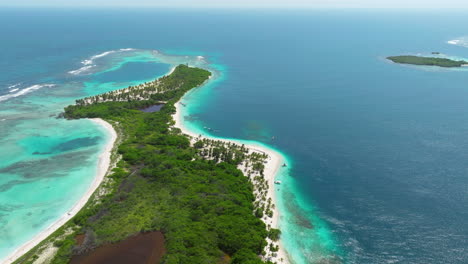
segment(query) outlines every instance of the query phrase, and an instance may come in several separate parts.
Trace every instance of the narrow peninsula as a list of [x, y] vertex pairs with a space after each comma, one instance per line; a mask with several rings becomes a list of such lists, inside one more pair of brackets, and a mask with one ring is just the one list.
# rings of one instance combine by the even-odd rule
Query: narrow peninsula
[[[211, 74], [208, 70], [179, 65], [170, 74], [152, 82], [78, 100], [75, 105], [66, 107], [64, 116], [69, 119], [88, 118], [99, 118], [112, 125], [118, 133], [113, 160], [115, 167], [111, 170], [83, 209], [64, 225], [40, 244], [19, 259], [14, 263], [114, 263], [129, 258], [140, 263], [190, 264], [203, 263], [237, 264], [288, 263], [287, 259], [279, 244], [280, 230], [276, 228], [278, 215], [274, 202], [274, 177], [282, 161], [278, 156], [257, 146], [244, 145], [225, 140], [217, 140], [189, 134], [180, 129], [180, 116], [176, 111], [182, 96], [191, 89], [200, 86], [210, 78]], [[157, 104], [154, 111], [141, 111]]]
[[396, 63], [402, 64], [406, 64], [426, 66], [435, 66], [451, 68], [452, 67], [461, 67], [467, 65], [468, 65], [468, 62], [463, 60], [453, 60], [445, 58], [427, 57], [416, 56], [409, 55], [405, 55], [401, 56], [391, 56], [386, 58]]

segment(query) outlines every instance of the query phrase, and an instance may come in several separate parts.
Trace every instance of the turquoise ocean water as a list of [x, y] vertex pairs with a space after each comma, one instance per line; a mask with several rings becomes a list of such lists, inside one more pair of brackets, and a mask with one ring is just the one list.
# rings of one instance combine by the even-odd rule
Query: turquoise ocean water
[[387, 55], [440, 53], [445, 57], [468, 58], [468, 33], [465, 27], [468, 17], [465, 11], [289, 10], [130, 10], [0, 9], [0, 34], [4, 40], [0, 44], [0, 193], [0, 259], [49, 225], [72, 206], [86, 190], [95, 175], [98, 156], [106, 141], [106, 132], [88, 120], [68, 121], [55, 118], [64, 107], [79, 98], [120, 88], [164, 75], [175, 65], [183, 63], [210, 69], [216, 74], [214, 80], [184, 96], [185, 125], [192, 130], [222, 138], [235, 138], [260, 142], [283, 153], [289, 166], [278, 175], [283, 182], [277, 193], [282, 216], [283, 244], [295, 263], [467, 263], [468, 205], [468, 71], [394, 65], [385, 60]]

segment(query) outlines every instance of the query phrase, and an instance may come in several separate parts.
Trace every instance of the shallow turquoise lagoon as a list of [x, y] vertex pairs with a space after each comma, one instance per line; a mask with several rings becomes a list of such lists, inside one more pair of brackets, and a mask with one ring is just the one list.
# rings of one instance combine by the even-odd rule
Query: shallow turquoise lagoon
[[167, 61], [158, 57], [154, 51], [140, 50], [120, 50], [96, 57], [91, 57], [93, 67], [81, 72], [71, 71], [60, 78], [48, 78], [48, 83], [28, 86], [38, 88], [28, 90], [28, 87], [17, 85], [24, 93], [5, 99], [0, 106], [1, 125], [0, 130], [0, 215], [0, 258], [4, 258], [14, 250], [56, 221], [72, 207], [88, 189], [96, 174], [98, 157], [108, 139], [106, 130], [87, 120], [76, 120], [70, 121], [57, 118], [65, 106], [74, 103], [75, 99], [125, 87], [157, 78], [168, 73], [177, 57], [169, 57], [174, 61]]

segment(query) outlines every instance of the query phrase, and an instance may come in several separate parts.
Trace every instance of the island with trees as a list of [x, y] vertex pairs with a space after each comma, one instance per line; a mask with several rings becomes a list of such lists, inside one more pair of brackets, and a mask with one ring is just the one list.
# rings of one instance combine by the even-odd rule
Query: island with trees
[[463, 60], [453, 60], [445, 58], [427, 57], [416, 56], [410, 55], [404, 55], [400, 56], [391, 56], [386, 58], [390, 60], [393, 62], [402, 64], [421, 65], [428, 66], [451, 67], [461, 67], [467, 65], [468, 65], [468, 62]]
[[[151, 262], [171, 264], [222, 263], [244, 264], [285, 263], [283, 259], [275, 259], [279, 244], [280, 231], [267, 225], [263, 219], [272, 217], [275, 204], [265, 195], [269, 186], [263, 175], [268, 155], [250, 150], [242, 145], [202, 138], [192, 139], [173, 126], [174, 122], [172, 116], [176, 110], [175, 105], [186, 92], [203, 84], [211, 75], [210, 71], [179, 64], [171, 74], [149, 83], [78, 100], [76, 105], [67, 106], [64, 115], [68, 119], [91, 118], [101, 118], [111, 124], [119, 134], [113, 157], [114, 167], [84, 208], [66, 224], [14, 263], [33, 263], [48, 252], [54, 252], [49, 258], [49, 263], [93, 263], [98, 258], [102, 261], [106, 254], [115, 254], [114, 259], [129, 250], [152, 256]], [[140, 109], [163, 102], [164, 106], [157, 112], [144, 112]], [[112, 256], [107, 256], [107, 260], [112, 262]]]

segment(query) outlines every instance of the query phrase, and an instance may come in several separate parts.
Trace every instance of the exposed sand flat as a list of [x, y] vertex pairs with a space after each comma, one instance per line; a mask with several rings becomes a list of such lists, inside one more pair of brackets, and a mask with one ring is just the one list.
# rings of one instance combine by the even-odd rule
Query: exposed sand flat
[[103, 151], [99, 156], [98, 165], [95, 178], [87, 191], [75, 205], [71, 209], [55, 222], [37, 235], [32, 239], [17, 249], [11, 254], [4, 259], [0, 261], [0, 263], [6, 263], [8, 264], [13, 262], [20, 257], [36, 246], [67, 222], [82, 209], [99, 186], [104, 178], [110, 165], [112, 149], [117, 138], [117, 134], [110, 124], [101, 119], [90, 119], [90, 120], [103, 127], [108, 131], [109, 136], [108, 141]]
[[[251, 152], [258, 152], [267, 154], [269, 157], [267, 163], [265, 165], [264, 176], [268, 183], [269, 188], [266, 199], [271, 198], [273, 204], [277, 204], [275, 197], [275, 183], [274, 183], [277, 172], [284, 162], [282, 155], [275, 151], [259, 145], [247, 144], [233, 140], [221, 139], [202, 136], [201, 138], [216, 140], [228, 143], [234, 143], [240, 145], [244, 144]], [[180, 101], [175, 104], [176, 110], [176, 114], [172, 117], [175, 121], [175, 127], [181, 129], [183, 133], [188, 135], [195, 139], [196, 138], [200, 139], [200, 135], [192, 132], [183, 126], [183, 117], [181, 113], [181, 104]], [[266, 225], [269, 225], [273, 228], [279, 228], [279, 223], [280, 213], [276, 205], [273, 209], [273, 217], [271, 218], [266, 217], [262, 218]], [[280, 247], [276, 257], [269, 259], [273, 262], [282, 263], [289, 263], [287, 255], [282, 246], [280, 241], [279, 245]], [[245, 173], [244, 167], [239, 166], [240, 169]]]

